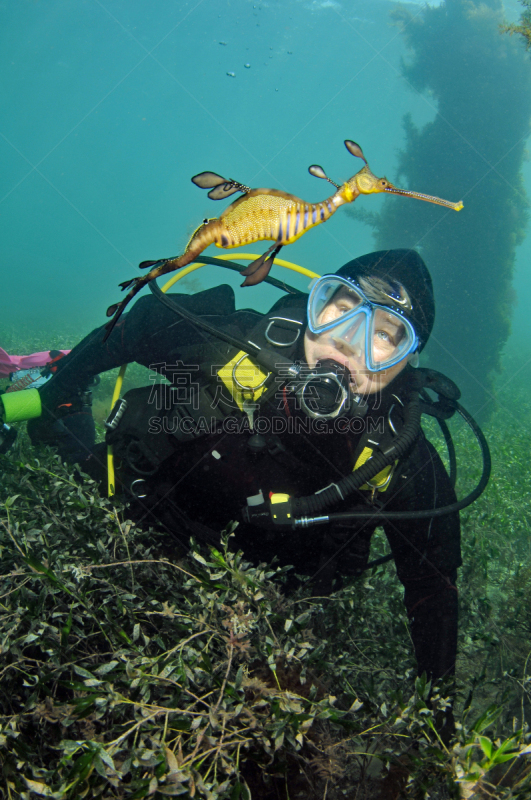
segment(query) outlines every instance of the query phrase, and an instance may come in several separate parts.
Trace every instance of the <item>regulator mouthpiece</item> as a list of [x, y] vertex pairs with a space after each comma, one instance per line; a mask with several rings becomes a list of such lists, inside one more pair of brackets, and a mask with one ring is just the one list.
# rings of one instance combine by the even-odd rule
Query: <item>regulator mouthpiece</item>
[[361, 410], [360, 398], [353, 394], [350, 387], [351, 375], [348, 368], [332, 359], [326, 359], [317, 362], [315, 368], [308, 373], [296, 389], [296, 394], [301, 408], [310, 418], [331, 420], [341, 415], [347, 414], [355, 410], [355, 415], [362, 415]]

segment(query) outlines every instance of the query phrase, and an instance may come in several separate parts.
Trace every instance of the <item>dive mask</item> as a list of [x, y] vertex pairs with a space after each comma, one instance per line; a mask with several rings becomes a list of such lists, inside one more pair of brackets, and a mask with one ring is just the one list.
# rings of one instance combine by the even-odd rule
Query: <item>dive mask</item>
[[403, 297], [399, 291], [388, 294], [390, 305], [377, 303], [370, 300], [357, 282], [337, 275], [325, 275], [315, 281], [311, 289], [308, 302], [308, 325], [311, 332], [317, 335], [327, 334], [333, 342], [338, 341], [346, 346], [357, 358], [364, 359], [367, 369], [372, 372], [380, 372], [393, 366], [419, 348], [419, 340], [411, 323], [404, 314], [410, 307], [409, 300]]

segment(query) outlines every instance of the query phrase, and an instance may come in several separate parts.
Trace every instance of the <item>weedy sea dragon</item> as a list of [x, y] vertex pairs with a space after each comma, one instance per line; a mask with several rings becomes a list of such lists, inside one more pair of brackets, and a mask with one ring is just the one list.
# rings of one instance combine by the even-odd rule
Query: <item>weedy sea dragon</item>
[[212, 243], [221, 248], [233, 248], [265, 240], [275, 242], [268, 250], [240, 273], [246, 278], [242, 286], [256, 285], [266, 278], [280, 249], [300, 238], [306, 231], [330, 218], [340, 206], [353, 202], [360, 194], [387, 193], [412, 197], [459, 211], [464, 207], [462, 202], [455, 203], [432, 196], [397, 188], [384, 177], [379, 179], [371, 171], [359, 145], [348, 139], [344, 144], [352, 155], [363, 159], [365, 166], [341, 186], [330, 180], [320, 165], [309, 166], [309, 173], [333, 184], [338, 191], [322, 202], [310, 204], [295, 196], [279, 190], [259, 188], [253, 189], [231, 179], [226, 179], [213, 172], [203, 172], [190, 179], [201, 188], [210, 190], [207, 196], [214, 200], [222, 200], [237, 192], [243, 192], [242, 196], [225, 209], [218, 218], [205, 219], [192, 235], [182, 256], [142, 262], [140, 268], [152, 268], [144, 277], [131, 279], [120, 284], [122, 290], [132, 287], [124, 299], [108, 308], [107, 316], [112, 318], [107, 325], [106, 339], [127, 305], [140, 290], [150, 281], [190, 263]]

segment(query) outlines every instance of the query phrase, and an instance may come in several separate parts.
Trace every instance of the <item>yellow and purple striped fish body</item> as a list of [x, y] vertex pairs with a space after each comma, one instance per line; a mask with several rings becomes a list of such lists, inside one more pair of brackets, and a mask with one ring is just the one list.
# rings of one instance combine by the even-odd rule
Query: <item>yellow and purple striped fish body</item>
[[[214, 223], [218, 222], [217, 226], [213, 224], [214, 242], [220, 248], [233, 248], [264, 240], [273, 241], [282, 245], [292, 244], [311, 228], [325, 221], [345, 202], [338, 192], [331, 197], [318, 203], [310, 204], [293, 195], [270, 189], [254, 189], [229, 206]], [[190, 247], [196, 244], [191, 240]]]
[[336, 211], [339, 206], [352, 201], [343, 197], [345, 193], [355, 197], [346, 184], [341, 189], [328, 199], [315, 204], [309, 204], [293, 195], [272, 189], [254, 189], [230, 205], [218, 218], [210, 219], [198, 227], [190, 239], [182, 256], [170, 262], [173, 266], [169, 270], [184, 266], [192, 260], [211, 244], [224, 249], [230, 249], [266, 240], [285, 245], [293, 243], [311, 228], [327, 220]]
[[[330, 198], [314, 204], [310, 204], [295, 196], [278, 190], [263, 188], [253, 189], [231, 204], [219, 217], [206, 220], [194, 231], [182, 255], [174, 259], [167, 259], [157, 264], [143, 277], [130, 282], [133, 286], [122, 302], [109, 308], [107, 314], [112, 317], [120, 310], [113, 323], [133, 297], [150, 281], [193, 262], [207, 247], [213, 244], [220, 248], [229, 249], [265, 240], [272, 241], [281, 246], [293, 243], [307, 231], [330, 218], [341, 205], [352, 202], [360, 193], [356, 186], [355, 179], [369, 168], [364, 167], [359, 173], [343, 185]], [[127, 282], [122, 288], [128, 288]], [[112, 330], [112, 324], [107, 330]]]

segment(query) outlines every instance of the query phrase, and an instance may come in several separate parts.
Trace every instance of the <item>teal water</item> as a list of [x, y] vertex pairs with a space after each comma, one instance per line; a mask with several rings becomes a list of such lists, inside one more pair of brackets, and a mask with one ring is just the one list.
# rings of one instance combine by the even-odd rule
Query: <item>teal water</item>
[[[208, 169], [251, 185], [282, 189], [314, 202], [330, 194], [326, 185], [307, 174], [308, 165], [318, 162], [337, 183], [353, 175], [362, 165], [344, 149], [343, 139], [359, 141], [373, 171], [403, 186], [397, 175], [398, 155], [404, 144], [403, 116], [408, 112], [420, 129], [439, 113], [435, 96], [414, 90], [401, 73], [401, 60], [408, 56], [402, 34], [388, 16], [396, 4], [381, 0], [285, 0], [177, 1], [99, 0], [0, 1], [0, 156], [3, 166], [0, 182], [0, 218], [2, 249], [2, 324], [15, 328], [22, 323], [45, 331], [75, 328], [82, 334], [103, 323], [107, 306], [121, 297], [116, 284], [138, 274], [137, 265], [142, 260], [179, 254], [202, 217], [218, 215], [227, 203], [214, 203], [189, 181], [192, 175]], [[282, 256], [317, 272], [334, 271], [349, 258], [374, 249], [371, 228], [340, 209], [334, 218], [282, 251]], [[515, 263], [512, 332], [506, 347], [523, 353], [531, 339], [529, 237], [519, 247]], [[269, 305], [274, 291], [263, 286], [238, 291], [238, 304], [263, 309]], [[191, 291], [224, 280], [239, 285], [234, 276], [207, 267], [184, 284]], [[380, 211], [384, 203], [416, 203], [397, 197], [362, 197], [355, 205], [368, 211]], [[471, 192], [465, 175], [448, 199], [457, 200]], [[444, 192], [432, 176], [428, 185], [406, 187], [436, 195]], [[508, 20], [516, 20], [522, 7], [514, 0], [504, 7]], [[524, 165], [524, 188], [530, 193], [531, 167]], [[424, 4], [406, 3], [413, 16], [422, 14]], [[477, 74], [478, 93], [490, 91]], [[261, 253], [267, 245], [261, 243], [244, 250]], [[444, 291], [444, 276], [437, 275], [437, 292]], [[481, 303], [480, 286], [472, 304]], [[526, 206], [525, 192], [520, 191], [520, 202]], [[452, 162], [452, 150], [441, 156]]]

